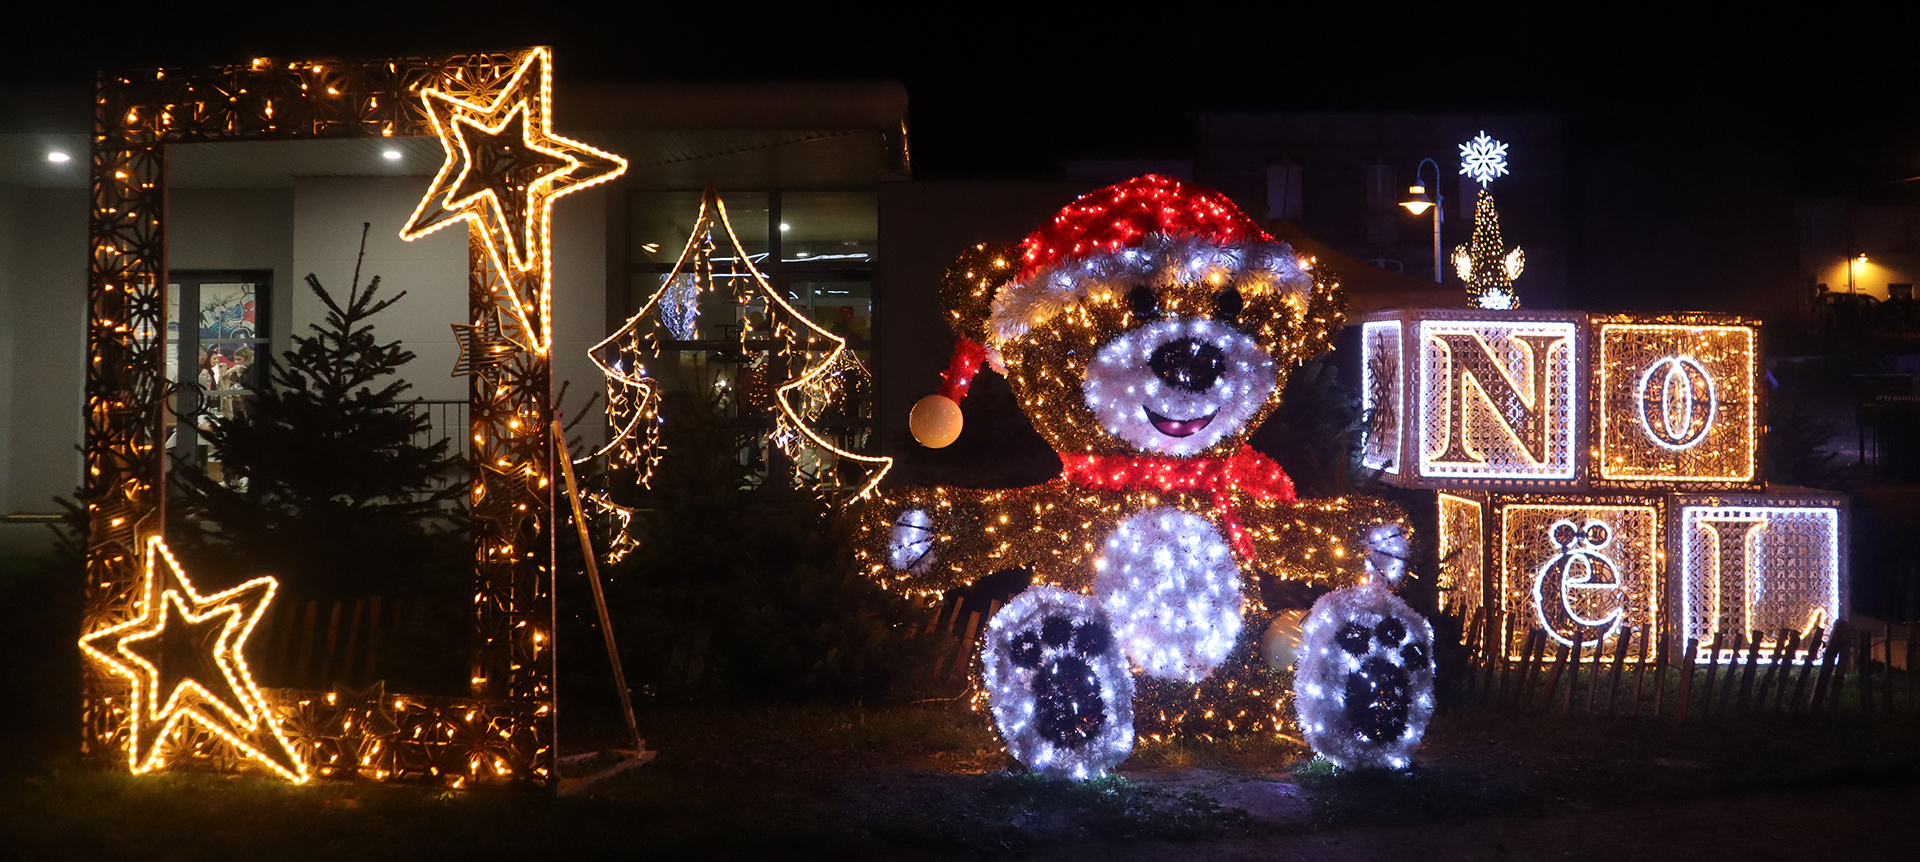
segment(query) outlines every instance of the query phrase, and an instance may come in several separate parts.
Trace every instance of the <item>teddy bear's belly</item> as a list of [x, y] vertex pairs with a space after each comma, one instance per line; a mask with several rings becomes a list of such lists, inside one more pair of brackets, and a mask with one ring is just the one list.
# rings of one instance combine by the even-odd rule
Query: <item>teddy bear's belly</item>
[[1153, 676], [1191, 681], [1202, 679], [1226, 658], [1240, 631], [1244, 598], [1237, 564], [1228, 543], [1213, 523], [1203, 517], [1171, 507], [1145, 510], [1122, 521], [1107, 538], [1095, 566], [1094, 594], [1111, 616], [1115, 633], [1132, 664]]

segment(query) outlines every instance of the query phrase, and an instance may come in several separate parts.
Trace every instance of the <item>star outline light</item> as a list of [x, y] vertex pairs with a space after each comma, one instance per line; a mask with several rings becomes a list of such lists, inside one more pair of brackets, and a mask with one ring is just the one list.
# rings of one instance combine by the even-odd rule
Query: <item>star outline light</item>
[[[78, 642], [84, 654], [131, 683], [134, 695], [127, 734], [130, 770], [139, 775], [165, 766], [162, 743], [188, 719], [225, 740], [249, 758], [297, 784], [309, 780], [308, 767], [274, 720], [241, 652], [278, 590], [277, 579], [265, 575], [209, 596], [200, 596], [160, 536], [147, 539], [145, 571], [138, 616], [83, 636]], [[197, 625], [225, 615], [210, 654], [239, 710], [235, 710], [227, 697], [211, 691], [198, 679], [182, 675], [162, 702], [161, 691], [166, 674], [131, 645], [163, 636], [174, 611], [185, 622]]]
[[1460, 174], [1476, 181], [1484, 188], [1494, 179], [1508, 174], [1507, 158], [1508, 144], [1494, 139], [1482, 130], [1477, 136], [1467, 143], [1458, 145], [1461, 158]]
[[[535, 352], [545, 353], [551, 342], [551, 269], [550, 242], [553, 203], [558, 197], [623, 176], [629, 165], [625, 158], [552, 132], [550, 51], [544, 47], [530, 50], [490, 103], [484, 105], [429, 87], [420, 91], [427, 118], [446, 152], [446, 159], [399, 236], [409, 242], [464, 220], [476, 225], [495, 270], [504, 275], [539, 271], [538, 327], [533, 326], [526, 297], [517, 297], [513, 309], [533, 339]], [[504, 183], [495, 178], [488, 186], [469, 191], [474, 161], [469, 134], [499, 137], [517, 123], [521, 131], [519, 146], [565, 164], [565, 168], [540, 173], [515, 195], [515, 215], [508, 215], [508, 201], [502, 200]], [[513, 230], [516, 219], [522, 224], [522, 231]]]

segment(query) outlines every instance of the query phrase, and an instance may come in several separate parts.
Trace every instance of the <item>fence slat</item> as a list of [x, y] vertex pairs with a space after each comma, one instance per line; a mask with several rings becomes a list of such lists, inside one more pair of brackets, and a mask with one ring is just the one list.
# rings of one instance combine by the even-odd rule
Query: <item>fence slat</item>
[[1864, 626], [1860, 626], [1858, 633], [1859, 650], [1854, 655], [1862, 712], [1869, 713], [1874, 712], [1871, 674], [1872, 652], [1872, 633]]
[[1641, 698], [1642, 684], [1647, 663], [1651, 654], [1651, 645], [1656, 637], [1645, 627], [1641, 627], [1639, 643], [1640, 647], [1639, 660], [1635, 663], [1630, 692], [1628, 715], [1637, 717]]
[[1725, 632], [1715, 632], [1714, 638], [1707, 654], [1708, 658], [1705, 683], [1700, 701], [1700, 714], [1702, 718], [1710, 717], [1716, 686], [1716, 679], [1721, 646], [1725, 637]]
[[1631, 641], [1632, 628], [1622, 624], [1617, 639], [1608, 697], [1606, 703], [1606, 714], [1610, 717], [1615, 714], [1615, 704], [1617, 700], [1623, 666]]
[[1735, 702], [1735, 714], [1748, 712], [1752, 707], [1752, 697], [1757, 668], [1757, 658], [1764, 639], [1764, 632], [1756, 630], [1751, 633], [1751, 638], [1747, 646], [1746, 659], [1738, 690], [1738, 698]]
[[1816, 662], [1816, 656], [1822, 655], [1820, 651], [1825, 627], [1816, 625], [1801, 643], [1806, 655], [1799, 667], [1792, 701], [1788, 707], [1788, 712], [1798, 712], [1807, 711], [1811, 708], [1807, 701], [1809, 680]]
[[[1695, 672], [1695, 666], [1700, 644], [1698, 638], [1687, 638], [1686, 649], [1681, 657], [1679, 686], [1676, 699], [1676, 722], [1684, 723], [1688, 717], [1691, 691]], [[1716, 634], [1714, 644], [1718, 643], [1720, 635]]]
[[1770, 712], [1782, 712], [1786, 692], [1792, 674], [1794, 657], [1797, 654], [1802, 634], [1796, 629], [1782, 629], [1780, 641], [1776, 645], [1773, 662], [1774, 667], [1769, 671], [1769, 678], [1775, 681]]

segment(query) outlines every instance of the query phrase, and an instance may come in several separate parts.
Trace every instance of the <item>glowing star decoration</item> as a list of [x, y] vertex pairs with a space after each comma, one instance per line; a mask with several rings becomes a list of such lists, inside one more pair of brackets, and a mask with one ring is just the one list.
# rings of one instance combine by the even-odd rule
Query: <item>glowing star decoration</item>
[[551, 342], [551, 210], [558, 197], [619, 177], [628, 163], [620, 157], [552, 132], [550, 55], [545, 48], [530, 50], [521, 64], [489, 101], [463, 99], [432, 87], [420, 91], [428, 118], [446, 151], [446, 160], [400, 235], [410, 241], [464, 220], [474, 223], [496, 271], [514, 285], [513, 308], [534, 352], [544, 354]]
[[1129, 756], [1135, 743], [1132, 709], [1134, 683], [1104, 610], [1088, 596], [1038, 585], [1018, 595], [989, 621], [982, 658], [984, 687], [993, 717], [1011, 755], [1034, 772], [1052, 777], [1081, 780], [1100, 777]]
[[815, 427], [828, 407], [844, 403], [847, 388], [870, 385], [870, 376], [845, 342], [798, 309], [757, 270], [735, 234], [716, 189], [707, 188], [687, 243], [674, 268], [635, 314], [615, 332], [589, 350], [589, 357], [608, 379], [609, 416], [615, 430], [607, 445], [589, 457], [606, 455], [639, 468], [642, 483], [662, 453], [658, 438], [659, 383], [647, 375], [647, 362], [658, 362], [666, 345], [689, 320], [683, 311], [706, 299], [731, 300], [737, 310], [739, 351], [755, 358], [755, 363], [787, 369], [794, 375], [772, 387], [775, 426], [768, 439], [785, 451], [794, 464], [796, 483], [832, 488], [836, 472], [851, 464], [853, 473], [866, 472], [850, 485], [853, 499], [869, 495], [891, 467], [892, 459], [855, 452], [853, 441], [833, 441]]
[[190, 725], [218, 736], [248, 760], [297, 783], [308, 780], [308, 768], [273, 719], [243, 655], [243, 649], [278, 588], [275, 579], [264, 576], [211, 596], [200, 596], [158, 536], [147, 540], [144, 583], [134, 618], [85, 635], [79, 642], [84, 655], [132, 683], [133, 694], [126, 746], [132, 772], [143, 773], [166, 767], [172, 745]]
[[1294, 683], [1295, 702], [1303, 735], [1314, 751], [1343, 769], [1403, 769], [1410, 765], [1412, 753], [1423, 737], [1434, 708], [1433, 632], [1430, 623], [1378, 583], [1339, 589], [1320, 598], [1306, 617]]
[[1484, 188], [1494, 179], [1508, 174], [1507, 157], [1508, 145], [1490, 137], [1483, 130], [1469, 142], [1459, 145], [1461, 160], [1459, 174], [1470, 178]]
[[1594, 319], [1595, 348], [1594, 376], [1596, 480], [1625, 487], [1729, 487], [1759, 485], [1759, 412], [1756, 394], [1760, 371], [1757, 324], [1727, 315], [1677, 314], [1673, 315], [1620, 315]]
[[[1679, 497], [1674, 539], [1678, 556], [1679, 620], [1686, 636], [1700, 639], [1699, 661], [1732, 661], [1739, 657], [1730, 647], [1713, 656], [1712, 644], [1717, 634], [1730, 646], [1736, 633], [1750, 639], [1758, 631], [1768, 661], [1785, 633], [1793, 630], [1807, 636], [1816, 625], [1830, 629], [1843, 611], [1845, 572], [1843, 496], [1820, 494], [1760, 494], [1725, 497], [1704, 495]], [[1804, 644], [1793, 660], [1811, 658], [1818, 644]]]

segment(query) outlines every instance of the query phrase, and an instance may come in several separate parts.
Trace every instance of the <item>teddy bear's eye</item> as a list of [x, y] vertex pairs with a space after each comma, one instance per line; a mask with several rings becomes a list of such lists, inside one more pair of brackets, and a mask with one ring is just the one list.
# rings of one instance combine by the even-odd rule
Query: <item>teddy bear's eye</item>
[[1214, 312], [1213, 319], [1225, 322], [1235, 322], [1245, 306], [1242, 296], [1238, 289], [1230, 288], [1214, 294], [1213, 299]]
[[1140, 285], [1133, 288], [1128, 294], [1128, 300], [1133, 316], [1143, 320], [1155, 320], [1161, 316], [1154, 291], [1144, 285]]

